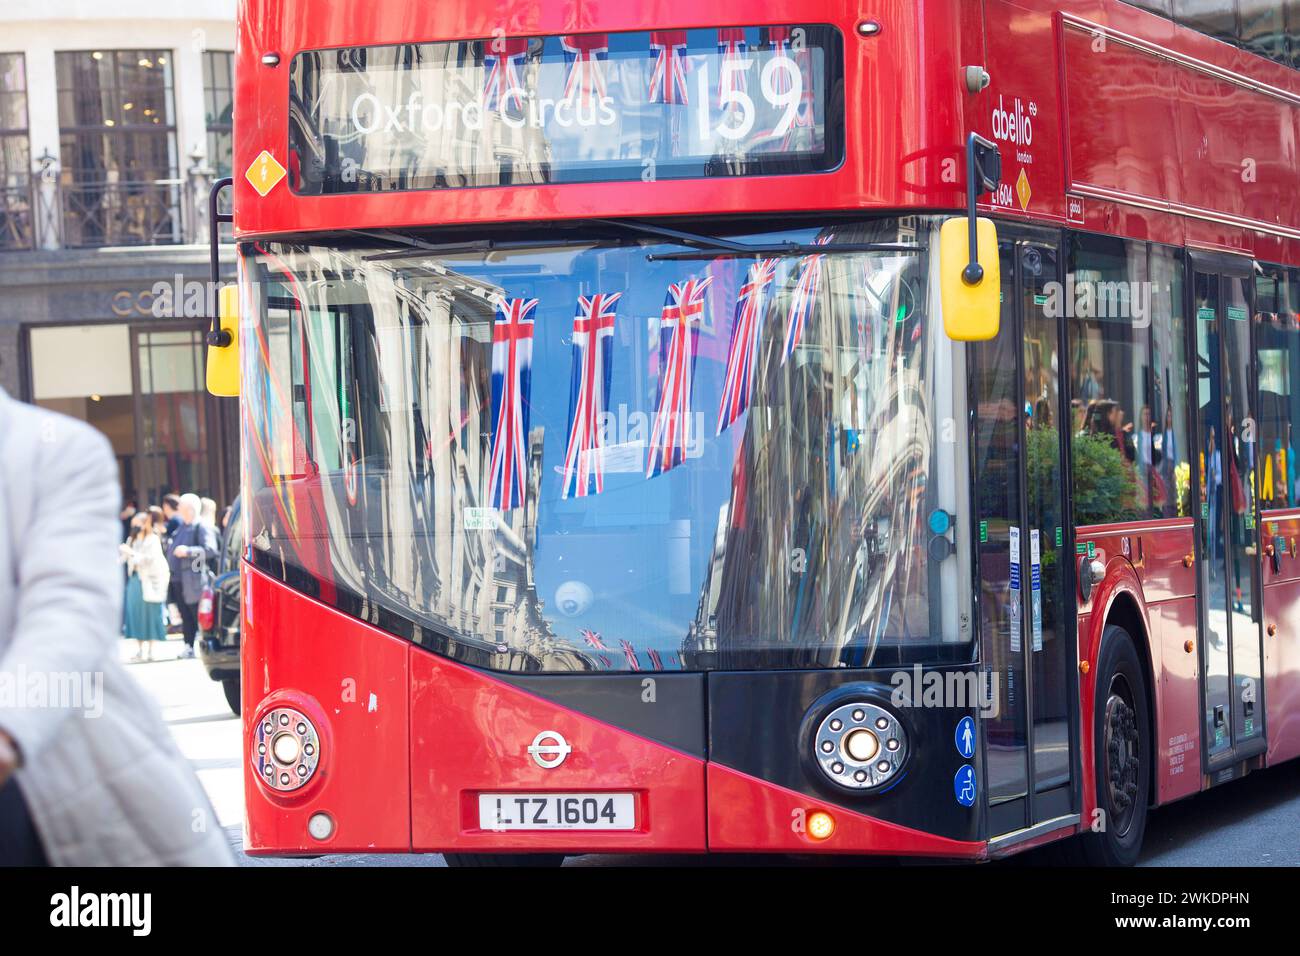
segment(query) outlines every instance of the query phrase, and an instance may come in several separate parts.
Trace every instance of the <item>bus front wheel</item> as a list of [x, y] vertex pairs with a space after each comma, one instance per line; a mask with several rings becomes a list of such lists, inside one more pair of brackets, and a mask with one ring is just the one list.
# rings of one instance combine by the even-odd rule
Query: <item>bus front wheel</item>
[[223, 679], [222, 685], [225, 698], [233, 714], [237, 716], [241, 715], [241, 700], [240, 683], [239, 678]]
[[1097, 813], [1086, 825], [1078, 844], [1087, 865], [1132, 866], [1138, 859], [1144, 835], [1150, 792], [1152, 750], [1148, 701], [1143, 668], [1132, 637], [1124, 628], [1111, 624], [1104, 631], [1094, 702], [1094, 764]]

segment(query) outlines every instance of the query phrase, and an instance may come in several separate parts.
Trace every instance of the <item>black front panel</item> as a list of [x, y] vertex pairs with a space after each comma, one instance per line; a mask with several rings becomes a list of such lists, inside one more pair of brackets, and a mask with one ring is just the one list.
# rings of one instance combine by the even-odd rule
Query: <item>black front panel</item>
[[705, 674], [675, 674], [573, 675], [497, 673], [496, 677], [521, 689], [559, 705], [699, 758], [705, 758]]
[[[967, 807], [958, 802], [954, 780], [964, 765], [978, 766], [979, 739], [973, 743], [977, 758], [966, 760], [958, 750], [956, 738], [962, 717], [973, 716], [976, 736], [984, 730], [976, 708], [939, 706], [927, 702], [925, 676], [917, 683], [918, 669], [898, 670], [711, 673], [708, 677], [709, 760], [762, 780], [885, 821], [956, 840], [979, 840], [980, 800]], [[880, 705], [897, 716], [907, 732], [907, 759], [895, 781], [873, 792], [852, 793], [834, 785], [816, 769], [807, 728], [838, 699], [859, 699]], [[972, 667], [925, 670], [934, 679], [960, 676], [962, 687], [968, 686], [965, 676], [977, 673]], [[889, 697], [903, 677], [915, 706], [897, 706]], [[810, 709], [823, 702], [809, 719]]]

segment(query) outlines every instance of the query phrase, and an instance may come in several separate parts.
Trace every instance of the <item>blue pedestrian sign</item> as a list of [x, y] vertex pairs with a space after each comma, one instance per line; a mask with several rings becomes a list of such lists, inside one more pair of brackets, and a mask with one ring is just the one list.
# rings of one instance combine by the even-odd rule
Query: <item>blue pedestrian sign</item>
[[975, 770], [971, 765], [964, 765], [957, 772], [954, 778], [954, 791], [956, 802], [965, 807], [972, 807], [975, 801], [977, 788]]
[[955, 728], [955, 746], [961, 757], [968, 760], [973, 758], [975, 750], [975, 725], [974, 720], [970, 715], [961, 719]]

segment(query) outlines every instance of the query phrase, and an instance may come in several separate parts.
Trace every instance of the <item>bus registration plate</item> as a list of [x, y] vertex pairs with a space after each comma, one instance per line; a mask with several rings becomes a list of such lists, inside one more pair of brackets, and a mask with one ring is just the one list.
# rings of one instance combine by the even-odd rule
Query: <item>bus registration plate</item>
[[635, 826], [635, 802], [633, 793], [515, 793], [479, 793], [480, 829], [493, 831], [510, 830], [632, 830]]

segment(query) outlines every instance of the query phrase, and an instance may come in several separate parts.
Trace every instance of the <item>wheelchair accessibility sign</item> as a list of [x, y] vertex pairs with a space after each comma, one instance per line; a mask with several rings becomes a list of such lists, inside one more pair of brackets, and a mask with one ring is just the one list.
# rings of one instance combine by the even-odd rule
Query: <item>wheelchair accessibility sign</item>
[[956, 802], [965, 807], [970, 807], [974, 804], [977, 791], [975, 769], [970, 765], [964, 765], [957, 772], [954, 778], [954, 791]]

